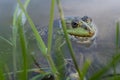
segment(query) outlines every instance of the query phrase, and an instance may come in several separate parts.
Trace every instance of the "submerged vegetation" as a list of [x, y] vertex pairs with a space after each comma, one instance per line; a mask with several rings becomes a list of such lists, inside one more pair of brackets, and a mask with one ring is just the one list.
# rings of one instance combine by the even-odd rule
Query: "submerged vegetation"
[[[63, 54], [61, 48], [62, 43], [60, 38], [58, 37], [55, 43], [57, 47], [54, 52], [55, 52], [56, 61], [54, 61], [51, 55], [52, 41], [52, 37], [54, 16], [54, 12], [55, 2], [57, 4], [61, 21], [62, 25], [62, 27], [65, 37], [66, 42], [68, 46], [70, 53], [70, 55], [74, 64], [76, 70], [78, 74], [77, 75], [77, 79], [80, 80], [85, 80], [86, 74], [91, 62], [87, 60], [84, 64], [82, 69], [81, 71], [77, 63], [74, 51], [73, 51], [71, 43], [69, 39], [68, 34], [66, 30], [66, 25], [64, 20], [64, 16], [60, 2], [60, 0], [51, 0], [50, 15], [48, 31], [48, 39], [47, 46], [46, 46], [35, 25], [30, 17], [27, 12], [26, 9], [30, 1], [31, 0], [26, 0], [24, 5], [22, 4], [20, 0], [18, 0], [18, 5], [14, 13], [13, 19], [12, 32], [12, 41], [10, 41], [1, 36], [0, 35], [0, 39], [1, 39], [8, 43], [12, 47], [13, 51], [12, 53], [13, 57], [12, 56], [13, 64], [13, 71], [11, 72], [9, 72], [9, 68], [7, 65], [7, 71], [3, 68], [1, 67], [5, 67], [6, 64], [2, 63], [0, 63], [0, 80], [28, 80], [29, 75], [28, 77], [29, 72], [34, 72], [35, 70], [33, 69], [28, 69], [29, 67], [30, 62], [28, 60], [28, 55], [30, 55], [28, 49], [27, 44], [28, 44], [25, 33], [24, 32], [24, 28], [25, 26], [23, 21], [22, 18], [23, 14], [25, 16], [34, 34], [34, 36], [38, 44], [38, 46], [42, 55], [44, 56], [48, 63], [50, 68], [48, 71], [46, 71], [40, 67], [37, 70], [40, 73], [37, 75], [32, 77], [30, 80], [37, 80], [38, 78], [42, 80], [72, 80], [68, 77], [70, 76], [65, 76], [65, 59]], [[116, 67], [120, 60], [119, 43], [120, 36], [119, 33], [120, 33], [119, 28], [119, 22], [117, 22], [116, 25], [116, 49], [115, 54], [113, 57], [113, 58], [105, 67], [98, 71], [89, 78], [88, 80], [102, 80], [102, 78], [105, 78], [107, 80], [119, 80], [120, 76], [120, 75], [116, 73]], [[17, 42], [19, 41], [21, 53], [22, 55], [22, 64], [20, 72], [17, 66], [17, 55], [19, 51], [17, 51]], [[113, 76], [109, 76], [101, 77], [102, 76], [109, 70], [111, 69], [112, 68], [114, 69], [114, 73]], [[31, 59], [36, 63], [33, 55]], [[18, 9], [20, 9], [20, 13], [19, 11]]]

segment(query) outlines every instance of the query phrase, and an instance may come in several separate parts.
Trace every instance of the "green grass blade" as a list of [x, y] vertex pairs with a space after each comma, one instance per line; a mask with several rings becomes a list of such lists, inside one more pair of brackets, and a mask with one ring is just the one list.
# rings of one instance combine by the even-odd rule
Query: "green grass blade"
[[18, 3], [21, 9], [24, 13], [26, 17], [27, 18], [30, 25], [33, 31], [37, 41], [39, 45], [40, 49], [44, 56], [45, 54], [46, 56], [47, 50], [47, 49], [44, 43], [44, 42], [39, 34], [39, 33], [36, 28], [32, 20], [29, 16], [27, 12], [25, 10], [21, 2], [19, 1], [21, 0], [18, 0]]
[[48, 49], [47, 53], [50, 54], [51, 53], [51, 49], [52, 39], [53, 25], [54, 17], [54, 10], [55, 0], [51, 0], [51, 4], [50, 13], [49, 25], [48, 30]]
[[60, 14], [60, 17], [62, 24], [63, 31], [66, 39], [66, 41], [68, 45], [70, 52], [70, 54], [71, 56], [76, 69], [79, 75], [79, 78], [82, 80], [83, 80], [83, 78], [82, 73], [81, 73], [76, 61], [76, 60], [73, 49], [72, 50], [72, 46], [69, 39], [66, 29], [66, 25], [64, 20], [64, 16], [62, 10], [61, 3], [60, 5], [60, 0], [55, 1], [57, 2], [58, 9]]
[[22, 19], [21, 15], [20, 15], [17, 20], [18, 32], [20, 39], [21, 48], [23, 60], [23, 67], [22, 80], [27, 80], [27, 47], [25, 39], [25, 37], [23, 29], [23, 25], [21, 23], [21, 19]]
[[14, 12], [13, 17], [13, 27], [15, 27], [16, 23], [17, 16], [18, 10], [18, 4]]
[[[118, 54], [119, 46], [119, 22], [116, 22], [116, 52], [114, 53]], [[116, 71], [116, 65], [114, 63], [113, 68], [113, 72], [115, 76], [114, 75], [114, 80], [117, 80]]]
[[13, 46], [12, 42], [11, 42], [3, 37], [1, 36], [0, 35], [0, 39], [4, 40], [5, 42], [12, 46]]
[[120, 33], [119, 28], [119, 22], [116, 22], [116, 49], [120, 48], [119, 47], [119, 38], [120, 40], [119, 36], [120, 38], [119, 33]]
[[52, 0], [51, 2], [50, 15], [49, 23], [48, 32], [48, 46], [47, 44], [48, 48], [47, 53], [50, 54], [51, 53], [51, 49], [52, 39], [53, 25], [54, 17], [54, 7], [55, 3], [54, 5], [55, 1], [56, 0]]
[[24, 7], [26, 10], [28, 5], [30, 1], [30, 0], [26, 0], [24, 6]]
[[[16, 56], [17, 50], [16, 52], [17, 45], [16, 40], [17, 42], [17, 36], [18, 32], [17, 34], [18, 30], [17, 23], [16, 23], [18, 16], [22, 13], [21, 11], [19, 15], [18, 12], [19, 12], [18, 9], [19, 9], [18, 4], [13, 15], [13, 21], [12, 34], [13, 37], [12, 37], [13, 51], [13, 62], [14, 74], [14, 78], [16, 78], [16, 73], [17, 69], [16, 62]], [[30, 0], [26, 0], [24, 5], [25, 9], [26, 9], [28, 5]]]
[[104, 68], [97, 72], [92, 76], [91, 77], [89, 80], [100, 80], [101, 76], [108, 71], [109, 68], [108, 67], [104, 67]]
[[13, 62], [14, 76], [14, 80], [16, 77], [17, 66], [16, 63], [16, 51], [17, 53], [16, 48], [17, 34], [17, 28], [16, 23], [17, 19], [16, 21], [17, 17], [15, 16], [17, 16], [18, 8], [18, 6], [17, 6], [14, 13], [13, 18], [13, 22], [12, 33], [12, 37], [13, 51]]
[[[21, 11], [19, 14], [18, 11], [19, 13], [18, 9], [20, 8], [17, 7], [14, 14], [13, 23], [13, 40], [14, 46], [13, 51], [14, 55], [14, 59], [13, 62], [14, 60], [14, 65], [15, 67], [14, 68], [16, 67], [16, 54], [15, 56], [16, 51], [16, 47], [17, 35], [17, 30], [20, 38], [20, 42], [22, 51], [23, 63], [23, 74], [22, 78], [23, 80], [27, 80], [27, 52], [25, 38], [23, 32], [24, 34], [23, 27], [24, 23], [22, 23], [22, 17], [23, 15], [21, 14], [25, 14]], [[26, 9], [28, 5], [30, 0], [26, 0], [24, 5], [25, 9]], [[16, 70], [18, 69], [14, 69], [15, 70]]]
[[56, 75], [56, 76], [55, 75], [56, 80], [58, 80], [58, 75], [55, 74], [57, 73], [57, 70], [54, 63], [50, 53], [51, 53], [51, 49], [52, 39], [53, 25], [54, 17], [54, 12], [55, 0], [52, 0], [51, 2], [50, 15], [49, 23], [48, 32], [48, 43], [47, 47], [48, 45], [47, 54], [49, 56], [45, 56], [48, 58], [46, 58], [48, 61], [50, 66], [53, 73], [54, 74]]
[[90, 60], [86, 60], [83, 66], [82, 71], [83, 76], [85, 77], [85, 75], [86, 75], [91, 63], [91, 61]]
[[[52, 36], [53, 28], [54, 14], [54, 10], [55, 0], [52, 0], [51, 2], [50, 15], [49, 23], [48, 32], [48, 44], [47, 55], [50, 55], [51, 52]], [[50, 65], [54, 73], [55, 72], [56, 73], [57, 72], [55, 68], [55, 66], [53, 62], [53, 59], [52, 62], [49, 63], [53, 63], [51, 64]], [[52, 56], [48, 56], [50, 57]], [[49, 62], [49, 60], [47, 61]], [[48, 59], [49, 59], [49, 58], [48, 57]], [[53, 58], [51, 58], [51, 59], [52, 59]], [[50, 59], [50, 61], [51, 61], [51, 60]]]

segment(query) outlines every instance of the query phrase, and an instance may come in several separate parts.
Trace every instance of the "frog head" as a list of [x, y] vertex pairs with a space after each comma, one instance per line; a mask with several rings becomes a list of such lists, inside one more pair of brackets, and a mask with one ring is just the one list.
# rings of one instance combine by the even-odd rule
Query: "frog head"
[[77, 17], [71, 18], [65, 18], [66, 25], [67, 29], [67, 33], [68, 33], [71, 39], [75, 40], [80, 43], [87, 43], [92, 41], [96, 36], [97, 31], [95, 25], [93, 23], [91, 18], [86, 16], [85, 16], [81, 18]]

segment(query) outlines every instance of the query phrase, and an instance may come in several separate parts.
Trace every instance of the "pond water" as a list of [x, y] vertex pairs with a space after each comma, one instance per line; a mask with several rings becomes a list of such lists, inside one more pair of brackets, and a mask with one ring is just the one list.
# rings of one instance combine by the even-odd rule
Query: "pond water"
[[[97, 48], [93, 49], [95, 48], [91, 49], [96, 51], [93, 53], [96, 53], [97, 57], [101, 62], [101, 63], [107, 60], [108, 56], [112, 56], [110, 55], [114, 53], [115, 43], [115, 23], [119, 18], [120, 20], [120, 9], [119, 11], [120, 5], [119, 6], [120, 0], [61, 0], [64, 13], [65, 16], [79, 16], [81, 17], [85, 15], [90, 16], [94, 21], [97, 26], [98, 32], [97, 40], [96, 44]], [[16, 0], [0, 0], [0, 36], [6, 37], [5, 38], [10, 40], [11, 36], [11, 32], [12, 20], [13, 13], [16, 6]], [[35, 25], [39, 25], [40, 27], [47, 26], [49, 21], [49, 20], [50, 0], [31, 0], [31, 1], [28, 7], [28, 12], [35, 24]], [[0, 40], [0, 54], [3, 58], [4, 57], [8, 59], [5, 59], [5, 62], [9, 61], [9, 59], [13, 56], [8, 54], [12, 53], [11, 46], [7, 45], [3, 40]], [[55, 10], [55, 19], [57, 19], [59, 18], [59, 14], [56, 5]], [[43, 58], [37, 59], [41, 61], [42, 61]], [[89, 53], [89, 50], [86, 52]], [[9, 65], [11, 64], [13, 63], [9, 63]], [[7, 58], [8, 56], [9, 58]]]

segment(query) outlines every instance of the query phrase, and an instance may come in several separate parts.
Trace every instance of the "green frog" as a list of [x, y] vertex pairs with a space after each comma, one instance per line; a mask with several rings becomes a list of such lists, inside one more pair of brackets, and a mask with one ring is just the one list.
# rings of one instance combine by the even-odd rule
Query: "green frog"
[[[97, 34], [97, 30], [95, 25], [90, 17], [86, 16], [85, 16], [81, 18], [79, 17], [66, 17], [64, 18], [65, 20], [66, 25], [67, 29], [67, 31], [69, 38], [70, 39], [72, 43], [73, 49], [74, 50], [76, 54], [75, 55], [77, 56], [78, 64], [79, 62], [81, 66], [82, 66], [84, 62], [80, 56], [81, 54], [85, 59], [86, 55], [86, 52], [85, 55], [83, 51], [86, 51], [86, 48], [88, 52], [88, 49], [93, 45], [94, 45], [96, 38]], [[55, 54], [54, 54], [56, 50], [60, 47], [63, 49], [66, 63], [68, 69], [67, 70], [65, 75], [69, 76], [76, 74], [76, 71], [74, 67], [71, 59], [69, 54], [69, 50], [66, 44], [64, 34], [62, 28], [61, 20], [59, 19], [55, 20], [54, 19], [53, 30], [53, 40], [52, 40], [53, 42], [52, 55], [55, 61], [58, 61], [55, 58]], [[47, 26], [40, 28], [42, 27], [37, 26], [37, 28], [39, 31], [39, 32], [42, 37], [42, 38], [45, 42], [47, 44], [48, 27], [45, 27]], [[76, 76], [75, 79], [77, 80]], [[70, 77], [72, 78], [74, 76]]]
[[[91, 18], [86, 16], [85, 16], [81, 18], [79, 17], [66, 17], [65, 19], [67, 30], [67, 31], [69, 38], [71, 41], [73, 48], [73, 49], [75, 52], [75, 53], [77, 60], [81, 67], [83, 66], [84, 62], [83, 57], [82, 59], [81, 54], [84, 58], [85, 60], [86, 54], [86, 53], [81, 52], [81, 50], [90, 49], [88, 48], [92, 46], [93, 44], [94, 46], [95, 39], [97, 35], [97, 31], [96, 27], [93, 22]], [[77, 74], [71, 59], [69, 54], [69, 50], [66, 44], [63, 31], [62, 29], [61, 20], [59, 19], [54, 21], [54, 30], [53, 34], [57, 34], [55, 35], [53, 35], [53, 44], [54, 46], [52, 51], [56, 51], [54, 52], [56, 53], [58, 52], [56, 50], [60, 47], [61, 47], [65, 57], [66, 65], [66, 70], [67, 68], [65, 75], [69, 76], [71, 79], [69, 80], [78, 80]], [[62, 56], [58, 54], [54, 54], [55, 53], [53, 52], [53, 56], [60, 56]], [[55, 57], [54, 58], [55, 61], [60, 61], [56, 59], [55, 58]], [[56, 62], [55, 62], [56, 64], [58, 63]], [[54, 43], [55, 41], [55, 45]]]

